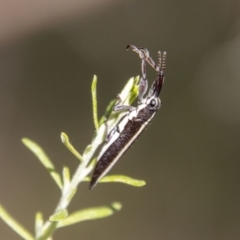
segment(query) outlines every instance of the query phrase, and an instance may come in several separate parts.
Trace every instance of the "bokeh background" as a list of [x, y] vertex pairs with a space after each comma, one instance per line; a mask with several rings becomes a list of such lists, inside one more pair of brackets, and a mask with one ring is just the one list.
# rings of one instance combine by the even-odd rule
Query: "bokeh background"
[[[60, 132], [66, 132], [77, 149], [82, 152], [93, 136], [93, 127], [90, 86], [94, 73], [98, 76], [98, 92], [99, 116], [103, 113], [108, 102], [115, 97], [129, 78], [140, 74], [140, 62], [136, 54], [125, 51], [126, 44], [131, 44], [148, 48], [152, 56], [156, 60], [158, 50], [167, 50], [167, 60], [166, 80], [161, 95], [163, 106], [148, 129], [131, 149], [113, 169], [110, 173], [119, 173], [146, 180], [148, 184], [142, 188], [135, 188], [120, 184], [100, 184], [93, 191], [88, 191], [88, 184], [80, 184], [79, 190], [70, 207], [70, 212], [80, 208], [103, 205], [119, 200], [123, 205], [123, 209], [111, 217], [102, 220], [90, 221], [58, 230], [53, 239], [62, 240], [66, 239], [143, 240], [147, 239], [186, 240], [240, 239], [240, 146], [240, 5], [238, 0], [182, 0], [137, 0], [126, 1], [94, 0], [90, 1], [60, 0], [12, 1], [2, 0], [0, 4], [0, 165], [0, 201], [13, 216], [32, 232], [34, 228], [34, 216], [36, 211], [42, 211], [46, 219], [52, 212], [60, 196], [58, 188], [32, 153], [23, 146], [20, 138], [27, 137], [39, 143], [49, 155], [59, 171], [67, 164], [73, 172], [78, 162], [60, 142]], [[4, 222], [0, 221], [0, 240], [15, 240], [20, 239]], [[151, 83], [157, 75], [148, 67], [148, 78]]]

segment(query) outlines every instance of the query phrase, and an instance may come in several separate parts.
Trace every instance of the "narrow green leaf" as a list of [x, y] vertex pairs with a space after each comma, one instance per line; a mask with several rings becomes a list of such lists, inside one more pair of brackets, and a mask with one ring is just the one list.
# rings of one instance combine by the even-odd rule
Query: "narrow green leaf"
[[35, 230], [36, 236], [40, 236], [39, 235], [41, 232], [43, 225], [44, 222], [42, 213], [41, 212], [37, 212], [35, 216]]
[[116, 211], [117, 211], [121, 210], [122, 206], [122, 204], [118, 202], [113, 202], [111, 205], [112, 208]]
[[71, 143], [70, 144], [69, 138], [66, 133], [62, 132], [61, 135], [61, 140], [64, 145], [80, 160], [81, 163], [83, 160], [83, 159], [81, 155], [74, 147]]
[[[132, 104], [137, 97], [138, 95], [138, 88], [139, 76], [138, 76], [134, 78], [130, 78], [119, 95], [124, 105], [128, 105]], [[116, 98], [109, 103], [109, 104], [106, 109], [105, 114], [101, 117], [99, 125], [100, 125], [105, 122], [106, 116], [109, 116], [116, 102]], [[115, 117], [116, 119], [119, 114], [119, 111], [118, 113], [116, 113]]]
[[138, 85], [140, 77], [138, 76], [134, 78], [133, 83], [133, 84], [130, 95], [128, 97], [129, 104], [132, 104], [138, 96], [139, 92], [139, 85]]
[[33, 152], [44, 166], [49, 172], [52, 177], [59, 187], [61, 189], [62, 189], [62, 185], [61, 178], [59, 174], [56, 170], [53, 164], [50, 159], [41, 147], [36, 143], [29, 139], [25, 138], [23, 138], [22, 141], [27, 148]]
[[113, 108], [116, 102], [116, 99], [115, 99], [111, 101], [110, 102], [107, 107], [104, 114], [101, 118], [99, 122], [99, 126], [101, 126], [106, 120], [106, 116], [109, 116], [112, 111]]
[[96, 91], [97, 87], [97, 77], [95, 74], [94, 76], [91, 87], [92, 98], [93, 112], [93, 116], [94, 124], [96, 131], [99, 127], [98, 119], [97, 106], [97, 89]]
[[30, 232], [29, 232], [19, 223], [3, 208], [4, 207], [0, 205], [0, 216], [5, 223], [10, 227], [20, 236], [24, 239], [27, 240], [34, 240], [34, 238]]
[[[132, 97], [136, 95], [136, 90], [138, 91], [138, 87], [139, 77], [136, 77], [134, 78], [129, 79], [129, 80], [124, 87], [120, 94], [119, 94], [123, 102], [123, 104], [130, 105], [130, 99], [132, 99], [132, 101], [136, 100]], [[134, 97], [136, 98], [138, 96]]]
[[63, 169], [63, 185], [64, 189], [69, 186], [70, 180], [70, 169], [68, 167], [64, 166]]
[[80, 210], [75, 212], [71, 214], [65, 219], [64, 220], [59, 222], [58, 224], [58, 228], [63, 227], [74, 224], [84, 221], [88, 220], [92, 220], [102, 218], [107, 217], [111, 215], [115, 212], [120, 210], [122, 206], [121, 203], [115, 202], [108, 206], [96, 207]]
[[49, 220], [52, 221], [56, 222], [59, 221], [66, 219], [66, 218], [68, 215], [68, 211], [65, 209], [61, 209], [59, 210], [51, 216], [50, 216]]
[[[141, 187], [147, 184], [146, 183], [144, 180], [140, 180], [134, 179], [130, 177], [122, 175], [108, 175], [104, 177], [98, 182], [102, 183], [109, 182], [115, 182], [122, 183], [136, 187]], [[85, 179], [84, 177], [84, 181], [90, 181], [90, 177], [86, 177]]]
[[147, 184], [146, 183], [144, 180], [139, 180], [131, 178], [127, 176], [121, 175], [109, 175], [104, 177], [99, 181], [102, 182], [117, 182], [126, 184], [136, 187], [141, 187]]

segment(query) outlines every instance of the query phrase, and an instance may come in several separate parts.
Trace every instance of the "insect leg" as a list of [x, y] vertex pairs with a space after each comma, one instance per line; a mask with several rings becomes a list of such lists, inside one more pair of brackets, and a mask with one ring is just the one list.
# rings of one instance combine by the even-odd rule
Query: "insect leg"
[[139, 54], [139, 56], [141, 59], [145, 59], [146, 61], [147, 62], [148, 62], [151, 67], [152, 67], [157, 71], [159, 71], [159, 67], [158, 66], [155, 62], [150, 56], [149, 51], [146, 49], [141, 47], [139, 48], [133, 45], [128, 45], [127, 47], [127, 51], [130, 48], [135, 52]]
[[114, 107], [113, 106], [113, 111], [119, 112], [122, 111], [131, 111], [135, 109], [134, 107], [127, 105], [121, 105], [122, 101], [121, 97], [120, 96], [119, 94], [117, 97], [117, 100]]
[[141, 69], [142, 71], [142, 76], [139, 83], [139, 89], [138, 102], [141, 103], [144, 95], [146, 92], [148, 88], [148, 81], [146, 77], [146, 63], [145, 59], [142, 59]]
[[[117, 97], [117, 100], [114, 107], [113, 106], [113, 111], [116, 112], [121, 112], [126, 111], [130, 112], [134, 110], [135, 108], [135, 107], [127, 105], [120, 105], [122, 104], [122, 100], [119, 94]], [[118, 125], [112, 129], [111, 129], [109, 133], [108, 128], [108, 122], [107, 124], [109, 116], [105, 118], [107, 119], [105, 121], [106, 129], [106, 137], [105, 141], [106, 143], [109, 142], [109, 141], [116, 132], [119, 132], [119, 127]], [[125, 116], [126, 115], [122, 116], [125, 117]], [[126, 114], [128, 114], [127, 112]], [[121, 121], [120, 119], [119, 121]]]
[[105, 142], [108, 143], [110, 139], [111, 139], [115, 132], [116, 133], [118, 130], [118, 126], [115, 127], [108, 133], [106, 137]]
[[105, 121], [105, 123], [104, 123], [106, 127], [105, 134], [106, 138], [105, 136], [105, 143], [108, 143], [109, 141], [116, 132], [119, 132], [119, 130], [118, 126], [115, 127], [109, 131], [108, 121], [107, 123], [108, 118], [106, 118]]
[[148, 88], [148, 81], [146, 77], [146, 58], [149, 57], [149, 53], [146, 49], [140, 48], [138, 48], [132, 45], [128, 45], [127, 48], [127, 49], [131, 48], [134, 52], [138, 53], [140, 58], [142, 59], [141, 68], [142, 76], [139, 83], [139, 89], [138, 102], [141, 103], [144, 96]]

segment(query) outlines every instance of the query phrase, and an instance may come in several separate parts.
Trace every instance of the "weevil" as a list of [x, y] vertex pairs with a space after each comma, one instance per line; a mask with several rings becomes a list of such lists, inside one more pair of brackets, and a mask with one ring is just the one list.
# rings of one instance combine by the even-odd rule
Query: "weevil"
[[[129, 44], [126, 49], [131, 49], [138, 54], [141, 60], [141, 69], [142, 75], [139, 82], [138, 104], [137, 107], [122, 104], [122, 100], [119, 96], [113, 109], [113, 111], [125, 111], [126, 113], [112, 130], [107, 134], [105, 143], [102, 148], [97, 159], [97, 162], [93, 172], [89, 188], [92, 189], [99, 181], [102, 177], [106, 175], [113, 166], [130, 147], [140, 135], [151, 121], [155, 115], [157, 111], [161, 106], [161, 102], [159, 95], [165, 78], [164, 74], [166, 63], [166, 52], [158, 52], [158, 60], [157, 65], [150, 56], [148, 50], [144, 48], [139, 48]], [[146, 77], [146, 67], [147, 63], [156, 70], [158, 74], [156, 79], [153, 83], [146, 97], [144, 97], [148, 88], [148, 81]]]

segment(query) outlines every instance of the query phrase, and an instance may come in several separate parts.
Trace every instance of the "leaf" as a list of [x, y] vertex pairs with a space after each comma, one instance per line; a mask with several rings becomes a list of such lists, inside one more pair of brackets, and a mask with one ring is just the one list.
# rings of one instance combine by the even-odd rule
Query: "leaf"
[[[139, 76], [138, 76], [134, 78], [130, 78], [126, 84], [125, 85], [123, 89], [119, 95], [122, 101], [122, 104], [127, 105], [128, 105], [132, 104], [137, 97], [138, 95], [138, 88]], [[116, 102], [116, 98], [109, 103], [109, 104], [106, 109], [104, 116], [101, 117], [99, 125], [101, 125], [104, 121], [105, 123], [106, 116], [109, 116], [111, 113], [114, 106]], [[120, 115], [119, 112], [117, 112], [115, 118]]]
[[146, 183], [146, 182], [142, 180], [139, 180], [131, 178], [127, 176], [121, 175], [108, 175], [110, 176], [106, 176], [99, 181], [102, 182], [116, 182], [123, 183], [136, 187], [141, 187], [147, 184]]
[[97, 89], [96, 91], [97, 87], [97, 77], [95, 74], [94, 76], [91, 87], [92, 98], [93, 112], [93, 116], [94, 124], [96, 131], [99, 127], [98, 119], [97, 106]]
[[44, 222], [42, 213], [41, 212], [37, 212], [35, 216], [35, 232], [37, 237], [41, 232], [43, 225]]
[[[102, 183], [109, 182], [115, 182], [122, 183], [136, 187], [141, 187], [147, 184], [146, 183], [146, 182], [142, 180], [133, 179], [133, 178], [127, 176], [121, 175], [108, 175], [104, 177], [98, 182]], [[86, 181], [90, 181], [90, 177], [87, 177], [83, 180]]]
[[66, 218], [68, 215], [68, 211], [65, 209], [61, 209], [59, 210], [51, 216], [50, 216], [49, 220], [52, 221], [56, 222], [59, 221], [66, 219]]
[[48, 171], [52, 177], [59, 187], [61, 190], [62, 188], [62, 183], [60, 175], [56, 170], [53, 164], [42, 148], [36, 143], [29, 139], [25, 138], [23, 138], [22, 141], [27, 148], [33, 152], [44, 166]]
[[134, 78], [133, 84], [132, 88], [131, 93], [128, 98], [129, 98], [129, 104], [132, 104], [138, 96], [139, 94], [139, 85], [138, 85], [140, 77], [138, 76]]
[[101, 126], [106, 120], [106, 116], [109, 116], [112, 111], [113, 108], [116, 102], [116, 99], [115, 99], [111, 101], [110, 102], [107, 107], [104, 114], [101, 118], [99, 122], [99, 126]]
[[62, 132], [61, 135], [61, 140], [64, 145], [78, 158], [81, 162], [83, 162], [83, 158], [80, 153], [76, 150], [72, 144], [70, 143], [69, 138], [66, 133]]
[[[125, 105], [131, 105], [130, 98], [132, 102], [135, 100], [138, 94], [138, 89], [139, 75], [138, 77], [132, 78], [128, 81], [119, 95], [121, 98], [121, 99]], [[137, 95], [136, 93], [137, 90]], [[135, 99], [134, 97], [135, 95]]]
[[64, 189], [68, 187], [70, 183], [70, 169], [68, 167], [64, 166], [63, 169], [63, 174], [62, 172], [63, 178], [63, 187]]
[[106, 217], [110, 216], [117, 211], [119, 211], [120, 210], [122, 206], [121, 203], [115, 202], [108, 206], [96, 207], [85, 209], [80, 210], [75, 212], [71, 214], [65, 219], [62, 221], [58, 223], [58, 228], [63, 227], [74, 224], [84, 221], [88, 220], [92, 220]]
[[34, 238], [30, 232], [29, 232], [19, 223], [3, 208], [4, 207], [0, 205], [0, 216], [5, 223], [10, 227], [20, 236], [24, 239], [27, 240], [34, 240]]

